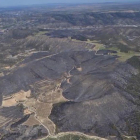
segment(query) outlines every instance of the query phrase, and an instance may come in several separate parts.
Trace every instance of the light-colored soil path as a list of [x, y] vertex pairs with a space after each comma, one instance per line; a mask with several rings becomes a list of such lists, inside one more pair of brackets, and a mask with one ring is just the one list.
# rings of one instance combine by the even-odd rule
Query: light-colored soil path
[[69, 101], [63, 97], [62, 94], [63, 91], [62, 90], [60, 87], [62, 81], [60, 80], [50, 81], [52, 80], [43, 80], [36, 83], [33, 86], [36, 94], [38, 94], [38, 95], [37, 99], [33, 98], [30, 98], [24, 102], [24, 106], [27, 108], [26, 111], [26, 112], [30, 112], [34, 113], [34, 119], [36, 119], [36, 121], [34, 121], [30, 124], [29, 121], [30, 117], [24, 124], [28, 124], [29, 122], [29, 125], [33, 125], [35, 124], [32, 123], [37, 121], [38, 122], [48, 130], [49, 135], [55, 135], [56, 126], [55, 125], [49, 118], [50, 115], [54, 104]]

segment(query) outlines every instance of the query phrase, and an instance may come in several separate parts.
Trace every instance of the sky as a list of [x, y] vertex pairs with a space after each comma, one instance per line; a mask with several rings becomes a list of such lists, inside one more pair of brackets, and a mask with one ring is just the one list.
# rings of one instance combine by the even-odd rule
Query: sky
[[54, 3], [93, 3], [108, 2], [127, 2], [140, 1], [140, 0], [0, 0], [0, 7], [14, 6], [25, 5], [41, 4]]

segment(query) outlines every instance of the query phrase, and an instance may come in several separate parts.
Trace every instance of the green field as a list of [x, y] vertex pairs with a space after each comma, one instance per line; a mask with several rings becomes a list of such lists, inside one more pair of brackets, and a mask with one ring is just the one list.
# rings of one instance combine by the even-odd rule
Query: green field
[[[112, 47], [107, 49], [117, 51], [117, 55], [120, 57], [118, 59], [123, 62], [124, 62], [134, 56], [140, 56], [140, 53], [139, 52], [129, 51], [127, 52], [129, 53], [121, 52], [118, 48]], [[112, 55], [114, 55], [113, 53]]]
[[85, 137], [87, 136], [83, 136], [71, 134], [68, 134], [63, 136], [58, 136], [54, 137], [56, 136], [53, 137], [51, 136], [43, 140], [97, 140], [99, 139], [89, 138]]
[[[95, 40], [96, 41], [93, 41], [87, 40], [87, 43], [91, 43], [95, 44], [94, 50], [98, 51], [99, 50], [112, 50], [117, 51], [117, 55], [120, 57], [118, 59], [123, 62], [124, 62], [134, 56], [140, 56], [140, 53], [139, 52], [131, 51], [125, 52], [119, 51], [121, 50], [116, 47], [113, 47], [105, 48], [105, 46], [99, 42]], [[110, 54], [113, 55], [115, 54]]]
[[49, 32], [47, 31], [39, 31], [39, 32], [34, 35], [37, 36], [44, 35]]

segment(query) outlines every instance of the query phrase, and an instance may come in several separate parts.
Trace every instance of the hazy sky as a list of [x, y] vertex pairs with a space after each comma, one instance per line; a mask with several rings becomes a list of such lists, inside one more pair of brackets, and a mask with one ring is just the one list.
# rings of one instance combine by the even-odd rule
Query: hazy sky
[[0, 7], [7, 6], [11, 6], [24, 5], [39, 4], [55, 3], [88, 3], [103, 2], [125, 2], [129, 1], [127, 2], [140, 1], [138, 0], [0, 0]]

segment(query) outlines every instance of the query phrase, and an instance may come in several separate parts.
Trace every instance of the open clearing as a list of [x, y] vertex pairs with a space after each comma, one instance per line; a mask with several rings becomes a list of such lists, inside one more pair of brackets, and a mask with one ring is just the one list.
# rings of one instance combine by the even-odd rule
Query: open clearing
[[[54, 135], [55, 133], [55, 125], [49, 118], [49, 114], [50, 116], [53, 105], [54, 104], [67, 101], [62, 95], [62, 90], [60, 87], [61, 80], [52, 81], [48, 80], [44, 80], [37, 83], [35, 83], [34, 88], [36, 94], [37, 94], [38, 98], [31, 97], [31, 91], [26, 91], [28, 92], [22, 91], [21, 91], [12, 95], [13, 96], [3, 97], [2, 107], [10, 107], [18, 105], [20, 103], [22, 103], [24, 108], [24, 115], [30, 115], [30, 116], [27, 121], [23, 123], [23, 125], [32, 126], [39, 125], [43, 125], [48, 131], [50, 135]], [[8, 119], [4, 118], [1, 118], [0, 125], [2, 125], [7, 122], [8, 122]]]
[[[45, 81], [41, 81], [35, 84], [35, 92], [38, 93], [39, 93], [38, 98], [38, 99], [31, 98], [27, 100], [24, 103], [24, 105], [29, 112], [33, 113], [35, 114], [29, 117], [29, 118], [24, 124], [31, 126], [38, 124], [38, 123], [42, 125], [47, 129], [49, 134], [52, 135], [56, 134], [55, 133], [55, 124], [48, 118], [51, 113], [51, 112], [53, 105], [54, 104], [67, 101], [62, 95], [62, 89], [60, 89], [60, 84], [58, 83], [62, 81], [55, 81], [43, 80]], [[31, 121], [29, 120], [34, 119]]]
[[78, 132], [66, 132], [64, 133], [59, 133], [58, 135], [54, 136], [49, 136], [46, 138], [41, 140], [106, 140], [108, 139], [101, 138], [94, 136], [85, 135], [85, 134]]

